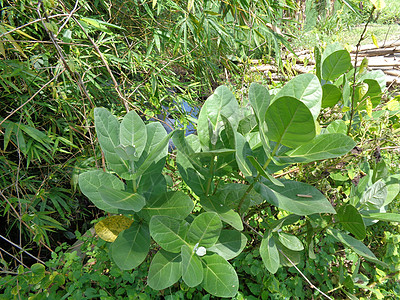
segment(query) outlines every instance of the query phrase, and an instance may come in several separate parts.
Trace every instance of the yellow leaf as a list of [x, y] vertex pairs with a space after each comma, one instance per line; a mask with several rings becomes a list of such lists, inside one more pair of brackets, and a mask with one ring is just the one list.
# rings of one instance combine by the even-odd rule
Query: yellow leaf
[[4, 47], [3, 42], [0, 42], [0, 54], [2, 54], [5, 59], [6, 56]]
[[[20, 46], [18, 44], [10, 34], [6, 34], [5, 36], [10, 42], [17, 51], [21, 53], [21, 55], [27, 58], [27, 57]], [[7, 31], [4, 27], [0, 25], [0, 32], [2, 33], [6, 33]]]
[[377, 10], [380, 10], [384, 8], [385, 6], [386, 8], [386, 4], [384, 0], [370, 0], [371, 2]]
[[367, 97], [366, 102], [366, 110], [369, 117], [372, 117], [372, 103], [370, 97]]
[[371, 37], [373, 42], [376, 47], [379, 48], [378, 42], [376, 37], [372, 32]]
[[108, 242], [113, 242], [117, 237], [119, 233], [126, 229], [130, 227], [133, 222], [134, 221], [124, 216], [118, 215], [114, 216], [111, 216], [104, 219], [95, 224], [95, 229], [96, 233], [99, 237]]
[[359, 74], [363, 73], [364, 71], [368, 66], [368, 60], [365, 56], [362, 61], [359, 68]]
[[[15, 30], [15, 32], [32, 40], [36, 40], [36, 39], [28, 34], [27, 34], [21, 30]], [[16, 28], [8, 24], [2, 24], [8, 28], [13, 30], [14, 29]]]
[[384, 109], [387, 109], [391, 111], [395, 111], [400, 109], [400, 105], [399, 101], [394, 98], [395, 99], [391, 99], [389, 102], [388, 101], [384, 107]]
[[154, 9], [157, 4], [157, 0], [153, 0], [152, 3], [152, 8]]

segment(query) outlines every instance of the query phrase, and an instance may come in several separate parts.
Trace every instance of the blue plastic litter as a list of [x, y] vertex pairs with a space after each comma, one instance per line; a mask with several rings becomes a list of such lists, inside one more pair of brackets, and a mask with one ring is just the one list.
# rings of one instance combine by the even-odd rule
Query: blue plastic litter
[[[181, 129], [185, 127], [180, 121], [173, 118], [172, 117], [168, 107], [162, 106], [162, 113], [157, 115], [157, 118], [163, 121], [159, 123], [161, 123], [169, 134], [173, 129]], [[197, 120], [200, 111], [200, 107], [193, 107], [183, 99], [182, 98], [180, 107], [182, 112], [193, 119]], [[189, 120], [189, 124], [186, 127], [185, 136], [196, 133], [195, 123]], [[169, 142], [168, 151], [170, 152], [175, 149], [175, 145], [173, 143], [171, 139]], [[149, 119], [153, 121], [156, 119]], [[174, 100], [174, 104], [178, 104], [175, 102]]]

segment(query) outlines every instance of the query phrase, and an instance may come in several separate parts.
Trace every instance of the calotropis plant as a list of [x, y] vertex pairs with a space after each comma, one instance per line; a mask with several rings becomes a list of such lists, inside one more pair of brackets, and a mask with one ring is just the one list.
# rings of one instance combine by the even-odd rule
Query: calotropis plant
[[[113, 215], [97, 223], [96, 228], [98, 235], [110, 242], [109, 249], [110, 257], [121, 269], [132, 269], [140, 265], [148, 255], [152, 239], [157, 245], [158, 252], [153, 256], [148, 273], [148, 285], [155, 290], [165, 289], [182, 279], [190, 287], [200, 285], [208, 292], [219, 297], [232, 297], [237, 293], [239, 284], [236, 272], [229, 260], [237, 256], [245, 247], [247, 239], [243, 233], [243, 217], [247, 215], [252, 207], [265, 203], [285, 212], [285, 217], [277, 220], [264, 216], [269, 228], [263, 234], [260, 246], [260, 254], [265, 266], [270, 272], [275, 273], [280, 266], [299, 262], [301, 252], [304, 248], [302, 241], [296, 236], [281, 230], [285, 226], [298, 222], [302, 216], [312, 219], [324, 214], [336, 214], [336, 210], [321, 192], [314, 187], [302, 182], [275, 179], [273, 174], [294, 163], [304, 163], [338, 157], [345, 154], [355, 146], [355, 142], [334, 124], [321, 130], [317, 120], [321, 107], [323, 92], [320, 81], [315, 75], [308, 74], [295, 77], [273, 96], [261, 85], [254, 83], [250, 86], [247, 102], [240, 106], [231, 91], [225, 86], [218, 87], [202, 106], [198, 120], [197, 135], [185, 136], [183, 131], [179, 130], [168, 134], [160, 123], [155, 122], [147, 124], [132, 110], [120, 122], [106, 109], [98, 108], [94, 111], [96, 132], [107, 163], [107, 171], [95, 170], [82, 173], [79, 177], [80, 190], [99, 208]], [[196, 208], [191, 198], [182, 191], [175, 191], [167, 186], [168, 177], [162, 173], [168, 153], [168, 143], [171, 137], [177, 149], [176, 162], [180, 176], [199, 199]], [[368, 260], [379, 262], [371, 251], [361, 242], [347, 233], [355, 231], [354, 226], [346, 226], [341, 230], [333, 228], [326, 231]], [[348, 208], [341, 215], [344, 222], [355, 212]]]

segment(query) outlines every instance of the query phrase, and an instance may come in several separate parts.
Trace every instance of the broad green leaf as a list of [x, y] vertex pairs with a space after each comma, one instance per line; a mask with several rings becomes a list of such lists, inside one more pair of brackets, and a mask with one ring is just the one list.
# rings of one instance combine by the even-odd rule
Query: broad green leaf
[[294, 251], [300, 251], [304, 249], [304, 247], [301, 241], [296, 236], [283, 232], [278, 232], [278, 239], [281, 244], [287, 248]]
[[400, 190], [400, 174], [396, 174], [390, 176], [385, 179], [385, 183], [387, 188], [387, 196], [383, 206], [385, 206], [391, 203], [396, 197], [399, 194]]
[[278, 249], [280, 260], [280, 264], [283, 266], [291, 267], [300, 263], [302, 255], [301, 251], [294, 251], [284, 246], [280, 241], [281, 240], [276, 240], [276, 244]]
[[196, 144], [199, 144], [198, 137], [194, 135], [190, 135], [186, 138], [183, 131], [176, 131], [174, 134], [172, 139], [174, 143], [178, 150], [177, 157], [177, 166], [180, 173], [183, 179], [198, 196], [204, 195], [206, 192], [207, 183], [210, 176], [209, 170], [203, 167], [199, 158], [194, 158], [193, 154], [198, 150], [197, 152], [200, 152], [200, 146], [195, 148], [199, 149], [192, 149]]
[[281, 180], [285, 187], [279, 187], [266, 180], [261, 178], [260, 183], [255, 184], [255, 189], [265, 200], [279, 208], [293, 213], [297, 215], [309, 215], [317, 213], [330, 213], [335, 214], [336, 212], [330, 203], [321, 192], [312, 186], [305, 183], [288, 180]]
[[167, 216], [153, 216], [150, 221], [149, 227], [151, 235], [156, 242], [165, 250], [170, 252], [177, 253], [181, 251], [182, 245], [186, 245], [187, 243], [184, 238], [185, 233], [187, 229], [184, 222]]
[[353, 251], [362, 256], [366, 259], [370, 261], [378, 264], [384, 267], [388, 266], [384, 263], [378, 260], [375, 255], [371, 252], [367, 246], [366, 246], [360, 241], [346, 234], [335, 229], [329, 229], [326, 231], [339, 241], [353, 250]]
[[128, 163], [119, 157], [115, 150], [115, 149], [120, 143], [120, 124], [116, 118], [107, 109], [103, 108], [95, 108], [94, 113], [95, 126], [98, 139], [108, 165], [111, 169], [119, 174], [127, 173], [129, 169]]
[[236, 230], [225, 230], [227, 229], [221, 231], [220, 236], [217, 242], [211, 247], [206, 250], [214, 252], [218, 254], [225, 259], [229, 260], [235, 257], [241, 253], [246, 245], [247, 239], [245, 235], [240, 232]]
[[201, 261], [192, 248], [184, 244], [181, 249], [181, 254], [182, 260], [181, 264], [182, 268], [182, 278], [186, 284], [190, 287], [194, 287], [200, 284], [203, 280], [203, 267]]
[[168, 216], [172, 217], [176, 219], [182, 219], [186, 218], [188, 214], [193, 210], [194, 204], [190, 197], [184, 193], [180, 191], [170, 192], [164, 193], [162, 194], [154, 200], [150, 201], [142, 210], [142, 211], [149, 216], [149, 220], [152, 216], [159, 215]]
[[147, 130], [145, 124], [135, 111], [131, 110], [128, 114], [126, 114], [121, 123], [120, 128], [120, 143], [124, 146], [133, 146], [135, 150], [135, 156], [131, 158], [136, 161], [140, 158], [146, 146], [147, 140]]
[[129, 228], [133, 222], [133, 220], [122, 215], [117, 215], [113, 216], [109, 216], [95, 224], [94, 228], [97, 235], [102, 239], [108, 242], [114, 242], [115, 240], [122, 231]]
[[203, 288], [209, 293], [215, 296], [220, 297], [233, 297], [237, 294], [239, 286], [239, 282], [238, 277], [233, 267], [223, 258], [216, 254], [214, 254], [209, 256], [207, 255], [201, 258], [204, 264], [204, 279], [202, 283]]
[[98, 190], [99, 193], [103, 201], [111, 206], [119, 209], [128, 210], [132, 210], [136, 212], [140, 211], [146, 203], [145, 198], [141, 195], [137, 193], [133, 193], [120, 190], [114, 189], [103, 184]]
[[312, 140], [316, 134], [315, 129], [315, 123], [310, 111], [304, 103], [292, 97], [282, 97], [273, 102], [268, 109], [265, 117], [268, 129], [267, 136], [269, 139], [283, 145], [293, 148], [306, 143]]
[[332, 84], [324, 84], [322, 87], [322, 108], [332, 107], [336, 105], [341, 98], [342, 94], [339, 88]]
[[110, 247], [112, 259], [116, 263], [118, 267], [124, 270], [130, 270], [137, 267], [143, 262], [147, 255], [149, 250], [150, 244], [150, 236], [148, 226], [134, 222], [131, 227], [121, 232], [118, 236], [116, 240], [112, 243]]
[[253, 172], [255, 175], [255, 169], [250, 162], [248, 158], [248, 157], [253, 155], [251, 148], [246, 140], [240, 133], [236, 132], [235, 138], [236, 142], [236, 160], [240, 170], [243, 174], [245, 177], [249, 177], [253, 175]]
[[279, 162], [284, 163], [290, 163], [299, 162], [306, 163], [311, 162], [316, 160], [320, 160], [339, 157], [349, 152], [356, 144], [351, 137], [340, 133], [328, 133], [316, 136], [312, 141], [284, 154], [288, 157], [286, 161], [284, 157], [278, 157], [276, 158]]
[[336, 120], [330, 123], [326, 128], [324, 132], [324, 134], [331, 133], [339, 133], [346, 134], [347, 132], [347, 126], [345, 122], [345, 121], [341, 120]]
[[322, 61], [323, 61], [330, 55], [335, 52], [337, 51], [344, 50], [344, 48], [340, 43], [336, 42], [334, 43], [328, 44], [324, 51], [323, 50]]
[[234, 129], [236, 130], [239, 121], [238, 116], [239, 107], [236, 99], [227, 86], [220, 86], [215, 91], [204, 103], [201, 109], [198, 120], [198, 127], [197, 129], [200, 142], [204, 151], [208, 151], [210, 149], [212, 136], [210, 135], [209, 126], [209, 121], [211, 125], [212, 133], [218, 133], [223, 125], [221, 115], [225, 116], [229, 121]]
[[83, 194], [87, 197], [94, 203], [96, 207], [110, 213], [132, 213], [132, 212], [116, 208], [108, 203], [104, 201], [99, 192], [99, 191], [102, 186], [106, 186], [112, 188], [116, 190], [124, 190], [125, 186], [123, 182], [113, 175], [100, 170], [93, 170], [95, 171], [90, 171], [80, 174], [78, 178], [79, 186]]
[[387, 195], [387, 190], [386, 185], [383, 180], [379, 180], [376, 182], [365, 191], [360, 201], [361, 206], [365, 206], [369, 209], [380, 209], [383, 205], [385, 202]]
[[267, 110], [270, 103], [270, 96], [268, 90], [263, 86], [257, 83], [252, 82], [250, 86], [249, 91], [249, 101], [258, 119], [260, 124], [264, 122], [265, 118], [265, 114]]
[[178, 281], [182, 274], [181, 262], [181, 258], [180, 253], [171, 253], [160, 249], [153, 258], [149, 269], [147, 282], [149, 286], [153, 289], [157, 290], [161, 290], [166, 288], [172, 285]]
[[246, 158], [248, 158], [251, 164], [255, 167], [259, 174], [265, 178], [269, 180], [274, 184], [278, 186], [283, 186], [283, 185], [280, 181], [276, 179], [271, 175], [264, 170], [263, 168], [253, 156], [249, 156]]
[[280, 98], [285, 97], [295, 98], [301, 101], [307, 106], [315, 120], [318, 116], [321, 108], [322, 90], [321, 85], [318, 79], [315, 75], [311, 74], [302, 74], [295, 77], [288, 82], [274, 97], [272, 102], [276, 101]]
[[400, 214], [394, 213], [370, 213], [366, 211], [363, 211], [362, 213], [362, 217], [365, 218], [382, 221], [391, 222], [396, 222], [400, 223]]
[[280, 263], [280, 261], [278, 249], [275, 243], [274, 237], [272, 236], [271, 232], [266, 232], [261, 242], [260, 249], [260, 255], [264, 264], [268, 271], [274, 274], [276, 273], [279, 267]]
[[[143, 162], [139, 161], [140, 165], [136, 172], [135, 177], [138, 177], [142, 175], [147, 172], [153, 173], [155, 170], [151, 167], [157, 164], [158, 161], [164, 159], [168, 153], [168, 143], [174, 132], [174, 131], [170, 132], [167, 136], [165, 130], [161, 124], [157, 122], [146, 124], [146, 127], [152, 124], [158, 124], [158, 126], [150, 127], [151, 129], [147, 131], [147, 135], [148, 139], [146, 147], [146, 151], [145, 151], [147, 155]], [[149, 132], [153, 133], [155, 134], [150, 137], [154, 138], [149, 142]], [[163, 135], [163, 138], [159, 140], [157, 137], [159, 138]]]
[[322, 67], [322, 78], [325, 80], [334, 80], [351, 68], [351, 60], [349, 52], [346, 50], [339, 50], [332, 53], [323, 60]]
[[210, 247], [214, 245], [217, 241], [219, 237], [222, 227], [222, 223], [217, 213], [213, 212], [206, 212], [197, 216], [193, 221], [190, 226], [187, 234], [188, 240], [194, 244], [198, 244], [200, 246], [206, 247]]
[[239, 214], [232, 209], [224, 203], [218, 198], [220, 197], [216, 196], [202, 197], [200, 203], [205, 210], [215, 212], [217, 213], [221, 220], [227, 223], [239, 231], [243, 231], [243, 224]]
[[366, 230], [364, 222], [362, 217], [356, 208], [350, 204], [347, 204], [340, 207], [337, 214], [338, 221], [342, 224], [343, 228], [351, 233], [359, 240], [363, 240], [366, 236]]

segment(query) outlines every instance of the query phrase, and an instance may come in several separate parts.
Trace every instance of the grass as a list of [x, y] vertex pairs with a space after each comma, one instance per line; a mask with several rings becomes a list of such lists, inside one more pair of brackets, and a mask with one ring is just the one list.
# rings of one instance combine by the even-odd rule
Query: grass
[[[356, 45], [364, 28], [364, 20], [345, 10], [341, 10], [334, 15], [327, 19], [322, 20], [318, 23], [317, 27], [310, 31], [297, 32], [295, 35], [300, 37], [292, 42], [295, 49], [309, 49], [315, 46], [329, 44], [334, 42], [338, 42], [345, 46], [351, 47]], [[386, 7], [376, 14], [375, 19], [368, 26], [366, 38], [361, 44], [373, 44], [372, 35], [375, 36], [378, 42], [400, 39], [400, 0], [386, 0]], [[368, 19], [368, 14], [364, 14], [364, 19]]]

